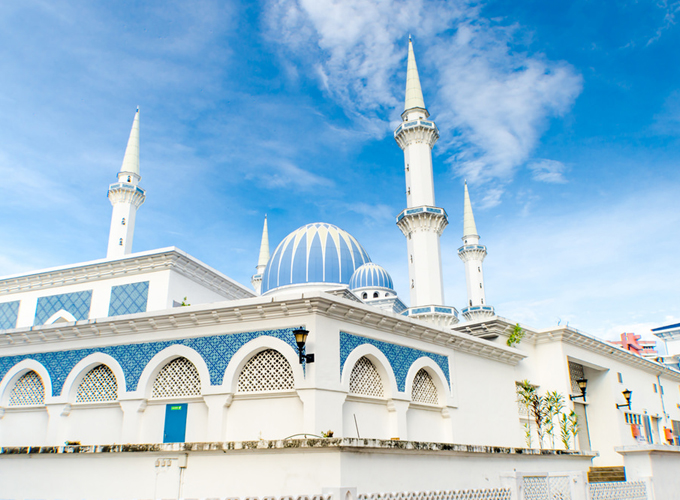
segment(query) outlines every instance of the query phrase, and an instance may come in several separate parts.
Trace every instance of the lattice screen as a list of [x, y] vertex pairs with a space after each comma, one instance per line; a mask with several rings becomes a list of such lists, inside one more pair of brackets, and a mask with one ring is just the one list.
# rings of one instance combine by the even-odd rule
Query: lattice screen
[[44, 386], [41, 378], [35, 371], [29, 371], [18, 379], [14, 386], [10, 395], [9, 406], [43, 405], [45, 393]]
[[117, 381], [113, 373], [109, 367], [103, 364], [100, 364], [89, 371], [83, 379], [78, 388], [76, 396], [76, 402], [92, 402], [115, 401], [117, 398]]
[[151, 398], [177, 397], [201, 395], [201, 381], [197, 370], [191, 361], [183, 357], [179, 357], [164, 366], [157, 376], [154, 382], [152, 394]]
[[584, 373], [583, 366], [577, 363], [569, 362], [569, 368], [571, 384], [571, 388], [572, 394], [580, 395], [581, 391], [578, 385], [577, 380], [584, 377]]
[[429, 373], [424, 369], [420, 369], [416, 374], [414, 379], [412, 391], [412, 401], [417, 402], [433, 404], [438, 404], [438, 396], [437, 389]]
[[589, 489], [591, 500], [648, 500], [646, 485], [642, 480], [637, 482], [615, 482], [589, 483]]
[[361, 494], [357, 495], [358, 500], [512, 500], [512, 495], [510, 489], [504, 488], [495, 488], [493, 489], [463, 490], [453, 491], [441, 491], [399, 492], [381, 493]]
[[568, 476], [558, 476], [536, 477], [526, 476], [523, 478], [524, 496], [524, 500], [552, 500], [556, 499], [565, 500], [571, 500], [570, 484]]
[[361, 357], [354, 366], [350, 375], [350, 393], [379, 397], [384, 397], [384, 390], [382, 380], [377, 370], [371, 361], [366, 357]]
[[239, 376], [237, 390], [237, 392], [261, 392], [270, 391], [289, 390], [294, 388], [294, 378], [292, 369], [289, 363], [283, 355], [277, 351], [272, 349], [268, 349], [258, 353], [249, 360], [244, 366]]

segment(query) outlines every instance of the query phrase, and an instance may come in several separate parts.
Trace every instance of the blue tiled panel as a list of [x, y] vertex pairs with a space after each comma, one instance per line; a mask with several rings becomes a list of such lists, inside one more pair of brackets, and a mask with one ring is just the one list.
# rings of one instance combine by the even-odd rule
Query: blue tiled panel
[[346, 333], [340, 331], [340, 344], [341, 370], [343, 370], [345, 362], [350, 353], [357, 347], [364, 344], [369, 344], [378, 348], [388, 359], [395, 375], [399, 391], [405, 391], [406, 377], [411, 366], [416, 360], [424, 356], [433, 360], [442, 370], [446, 377], [447, 383], [448, 381], [450, 386], [450, 380], [448, 364], [448, 360], [446, 356], [419, 350]]
[[136, 391], [139, 378], [146, 365], [158, 352], [172, 345], [184, 345], [193, 349], [202, 356], [208, 367], [211, 385], [218, 385], [222, 383], [224, 373], [229, 362], [238, 349], [251, 340], [263, 336], [275, 337], [287, 343], [297, 352], [297, 348], [291, 329], [273, 330], [252, 332], [158, 342], [151, 342], [96, 348], [12, 356], [0, 357], [0, 381], [10, 368], [24, 359], [33, 359], [45, 366], [51, 378], [53, 395], [60, 395], [67, 376], [77, 363], [91, 354], [98, 352], [110, 355], [119, 362], [125, 375], [127, 391]]
[[0, 330], [16, 328], [16, 324], [17, 320], [20, 301], [14, 301], [12, 302], [0, 303]]
[[108, 316], [115, 316], [145, 312], [147, 308], [149, 281], [141, 282], [117, 286], [113, 286], [111, 290], [110, 303]]
[[83, 320], [88, 319], [90, 308], [92, 294], [92, 290], [88, 290], [79, 292], [42, 297], [38, 297], [36, 315], [34, 321], [34, 325], [42, 325], [55, 313], [62, 309], [70, 313], [78, 320]]

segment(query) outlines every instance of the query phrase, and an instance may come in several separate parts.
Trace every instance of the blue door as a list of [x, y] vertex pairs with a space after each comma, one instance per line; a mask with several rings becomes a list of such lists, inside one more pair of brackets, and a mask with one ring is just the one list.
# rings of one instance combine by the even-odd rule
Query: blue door
[[167, 404], [166, 406], [164, 432], [163, 443], [181, 442], [185, 442], [185, 437], [187, 414], [187, 409], [188, 405], [186, 404]]

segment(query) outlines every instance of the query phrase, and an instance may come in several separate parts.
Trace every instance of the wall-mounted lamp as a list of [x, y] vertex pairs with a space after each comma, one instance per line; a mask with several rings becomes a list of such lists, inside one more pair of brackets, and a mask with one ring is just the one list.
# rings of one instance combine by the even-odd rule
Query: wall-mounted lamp
[[314, 354], [302, 354], [305, 349], [305, 345], [309, 332], [303, 328], [301, 327], [293, 331], [298, 348], [299, 352], [299, 361], [301, 365], [304, 359], [307, 363], [314, 363]]
[[627, 389], [622, 392], [622, 393], [624, 397], [627, 402], [626, 404], [620, 404], [622, 405], [617, 404], [616, 407], [618, 409], [627, 407], [630, 411], [631, 409], [631, 401], [632, 391], [631, 391]]
[[583, 401], [586, 402], [586, 397], [587, 379], [583, 378], [581, 378], [576, 381], [580, 390], [581, 390], [581, 395], [577, 395], [577, 396], [570, 395], [570, 400], [573, 400], [572, 401], [576, 399], [583, 398]]

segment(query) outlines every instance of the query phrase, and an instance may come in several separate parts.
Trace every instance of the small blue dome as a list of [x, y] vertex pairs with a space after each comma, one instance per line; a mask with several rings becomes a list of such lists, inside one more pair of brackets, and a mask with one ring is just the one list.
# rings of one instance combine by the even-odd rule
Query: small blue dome
[[394, 290], [393, 282], [392, 279], [388, 273], [383, 267], [371, 262], [363, 265], [355, 271], [350, 280], [349, 285], [350, 290], [355, 290], [363, 288], [380, 288]]
[[263, 273], [261, 293], [265, 293], [280, 287], [302, 284], [325, 283], [341, 285], [347, 285], [356, 269], [370, 261], [370, 257], [356, 239], [345, 231], [331, 224], [323, 223], [313, 223], [302, 227], [291, 233], [279, 244], [273, 253]]

